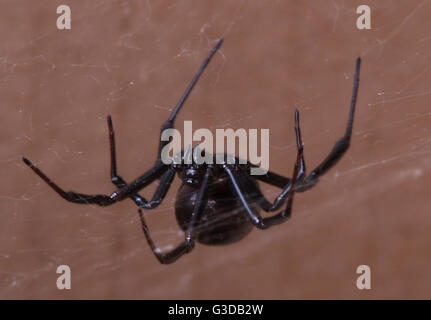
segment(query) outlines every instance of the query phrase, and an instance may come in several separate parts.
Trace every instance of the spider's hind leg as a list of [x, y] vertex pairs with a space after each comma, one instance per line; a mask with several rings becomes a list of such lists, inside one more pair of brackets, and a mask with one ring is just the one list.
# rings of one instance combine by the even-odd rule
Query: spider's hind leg
[[118, 200], [118, 194], [113, 194], [109, 196], [101, 194], [95, 195], [90, 195], [78, 193], [71, 191], [65, 191], [61, 188], [55, 183], [42, 171], [37, 167], [29, 160], [23, 156], [23, 162], [29, 167], [43, 180], [56, 192], [64, 199], [70, 202], [84, 204], [96, 204], [102, 206], [107, 206], [112, 204]]
[[195, 247], [195, 230], [200, 222], [201, 216], [207, 204], [207, 199], [208, 187], [211, 182], [212, 167], [208, 167], [200, 188], [194, 208], [192, 218], [188, 226], [185, 237], [185, 240], [169, 252], [164, 253], [157, 247], [152, 239], [141, 208], [139, 209], [139, 213], [144, 234], [149, 245], [155, 256], [156, 256], [160, 263], [165, 264], [173, 263], [183, 255], [190, 252]]

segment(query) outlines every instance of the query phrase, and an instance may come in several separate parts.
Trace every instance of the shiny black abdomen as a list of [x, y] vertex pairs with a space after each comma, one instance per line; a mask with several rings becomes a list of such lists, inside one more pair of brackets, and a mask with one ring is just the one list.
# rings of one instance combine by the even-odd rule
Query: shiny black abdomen
[[[208, 188], [208, 202], [197, 227], [195, 230], [196, 240], [201, 243], [209, 245], [217, 245], [233, 243], [242, 239], [251, 231], [253, 227], [242, 204], [236, 199], [230, 188], [227, 178], [223, 178], [212, 182]], [[199, 188], [183, 183], [178, 192], [175, 209], [177, 220], [182, 230], [186, 231], [191, 219]]]

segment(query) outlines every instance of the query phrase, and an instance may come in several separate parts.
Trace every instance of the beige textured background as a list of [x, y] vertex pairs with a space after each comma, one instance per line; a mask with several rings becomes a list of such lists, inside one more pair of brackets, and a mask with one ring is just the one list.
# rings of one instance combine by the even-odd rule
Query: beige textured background
[[[431, 298], [430, 250], [431, 106], [431, 1], [367, 1], [372, 9], [372, 30], [360, 31], [355, 28], [357, 1], [112, 1], [13, 1], [0, 1], [0, 102], [1, 106], [0, 147], [0, 298], [158, 298], [258, 298]], [[292, 218], [288, 223], [263, 232], [256, 229], [240, 243], [224, 247], [197, 246], [193, 252], [169, 267], [160, 265], [149, 249], [140, 230], [136, 206], [129, 200], [104, 208], [66, 203], [20, 161], [25, 154], [64, 188], [89, 193], [111, 193], [114, 189], [109, 180], [109, 159], [106, 114], [112, 114], [117, 134], [119, 173], [129, 181], [148, 169], [155, 159], [159, 128], [205, 55], [219, 37], [226, 39], [177, 121], [192, 120], [195, 128], [270, 128], [270, 169], [288, 176], [291, 172], [295, 156], [293, 108], [300, 109], [306, 161], [310, 170], [321, 161], [344, 131], [351, 91], [354, 62], [358, 54], [364, 59], [352, 146], [347, 155], [312, 191], [297, 195]], [[164, 248], [181, 240], [172, 209], [179, 183], [177, 179], [162, 206], [146, 215], [157, 243]], [[56, 7], [62, 3], [72, 6], [72, 31], [56, 30]], [[72, 268], [72, 290], [67, 292], [56, 290], [56, 266], [66, 264]], [[365, 292], [356, 289], [356, 267], [364, 263], [372, 268], [372, 290]], [[274, 198], [277, 190], [264, 185], [264, 192]], [[154, 186], [143, 192], [147, 197]]]

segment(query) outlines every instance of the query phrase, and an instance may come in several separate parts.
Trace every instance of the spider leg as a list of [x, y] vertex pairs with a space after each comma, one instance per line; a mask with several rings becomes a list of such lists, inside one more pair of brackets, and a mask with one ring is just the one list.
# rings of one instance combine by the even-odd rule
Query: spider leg
[[260, 229], [266, 229], [274, 225], [279, 224], [285, 221], [290, 217], [292, 208], [296, 184], [303, 152], [302, 145], [298, 150], [297, 157], [293, 172], [292, 179], [288, 186], [284, 189], [287, 189], [286, 196], [287, 200], [287, 204], [284, 210], [270, 217], [263, 218], [249, 203], [250, 199], [250, 196], [246, 189], [240, 181], [241, 179], [238, 175], [238, 171], [232, 171], [227, 164], [223, 167], [230, 180], [232, 189], [233, 189], [234, 193], [240, 201], [246, 210], [253, 225]]
[[[270, 171], [266, 171], [268, 172], [264, 175], [258, 175], [252, 176], [256, 179], [277, 187], [284, 189], [286, 189], [289, 184], [291, 179]], [[299, 122], [299, 112], [296, 108], [295, 113], [295, 130], [297, 149], [303, 147]], [[302, 180], [306, 173], [306, 167], [305, 162], [303, 154], [300, 161], [300, 165], [297, 178], [298, 182]], [[251, 164], [249, 162], [249, 166], [258, 167], [257, 165]], [[285, 193], [285, 190], [281, 193]]]
[[[107, 119], [109, 134], [110, 147], [111, 169], [111, 180], [113, 184], [119, 188], [121, 188], [127, 185], [126, 181], [122, 177], [117, 174], [116, 154], [115, 137], [115, 133], [113, 127], [112, 120], [110, 115], [108, 115]], [[142, 197], [138, 194], [133, 194], [128, 196], [139, 206], [146, 202], [145, 198]]]
[[162, 202], [166, 195], [170, 187], [175, 175], [175, 170], [173, 167], [169, 167], [167, 171], [162, 175], [158, 186], [151, 200], [147, 201], [140, 205], [141, 208], [149, 209], [153, 209], [155, 208]]
[[41, 178], [55, 191], [66, 200], [70, 202], [84, 204], [96, 204], [100, 206], [107, 206], [124, 199], [132, 194], [134, 194], [152, 182], [165, 172], [167, 168], [167, 166], [160, 162], [156, 163], [155, 167], [151, 169], [133, 181], [133, 182], [118, 189], [110, 195], [105, 195], [101, 194], [91, 195], [78, 193], [71, 191], [65, 191], [56, 184], [49, 178], [38, 168], [31, 163], [27, 158], [23, 158], [24, 163], [28, 166]]
[[351, 100], [350, 107], [349, 116], [346, 129], [345, 134], [341, 139], [336, 142], [333, 148], [327, 157], [310, 173], [308, 177], [300, 181], [297, 187], [297, 192], [303, 192], [313, 187], [318, 181], [319, 177], [323, 175], [339, 161], [348, 149], [350, 145], [356, 104], [359, 86], [359, 79], [361, 59], [357, 58], [355, 70], [354, 81]]
[[[174, 127], [174, 122], [177, 115], [179, 111], [182, 107], [196, 84], [212, 58], [221, 46], [223, 42], [223, 39], [220, 39], [210, 52], [201, 65], [197, 72], [194, 76], [183, 94], [180, 99], [177, 103], [167, 121], [162, 124], [160, 136], [161, 137], [164, 130], [169, 129]], [[160, 159], [162, 148], [170, 142], [166, 141], [162, 141], [160, 138], [159, 150], [158, 155], [158, 159]]]
[[156, 247], [155, 243], [152, 239], [141, 208], [139, 208], [139, 213], [144, 234], [150, 247], [161, 264], [169, 264], [174, 262], [183, 255], [189, 252], [194, 248], [195, 244], [194, 240], [195, 236], [194, 232], [199, 222], [207, 203], [207, 196], [208, 186], [211, 181], [211, 174], [212, 168], [209, 166], [203, 179], [194, 209], [191, 221], [186, 232], [185, 240], [172, 250], [166, 253], [162, 253], [160, 249]]
[[[242, 170], [237, 171], [238, 183], [247, 193], [256, 195], [252, 202], [257, 202], [262, 209], [267, 212], [277, 211], [285, 202], [291, 191], [293, 184], [294, 184], [291, 179], [283, 177], [277, 174], [268, 171], [265, 178], [260, 180], [264, 181], [273, 185], [275, 185], [283, 189], [279, 196], [272, 203], [266, 199], [255, 183], [253, 183], [252, 179], [247, 173]], [[305, 176], [306, 169], [303, 154], [303, 146], [300, 129], [299, 120], [299, 111], [295, 110], [295, 129], [297, 149], [300, 154], [298, 171], [296, 177], [296, 187]], [[258, 179], [263, 175], [257, 175], [252, 177]]]
[[[256, 179], [269, 184], [280, 188], [284, 188], [289, 182], [291, 179], [280, 175], [276, 173], [272, 172], [268, 170], [266, 174], [262, 175], [256, 175], [252, 177]], [[251, 165], [257, 167], [259, 166]]]
[[[146, 208], [147, 209], [152, 209], [158, 206], [164, 198], [171, 184], [174, 177], [175, 172], [173, 168], [169, 167], [167, 171], [161, 176], [160, 183], [153, 196], [149, 202], [143, 197], [136, 193], [128, 196], [134, 201], [137, 206]], [[115, 133], [113, 127], [112, 120], [109, 114], [107, 118], [108, 125], [110, 145], [111, 169], [111, 180], [119, 189], [127, 185], [126, 181], [122, 177], [117, 174], [116, 152], [115, 141]]]
[[[301, 192], [309, 190], [317, 184], [318, 178], [324, 174], [340, 160], [349, 147], [352, 132], [354, 116], [358, 92], [359, 86], [359, 79], [361, 59], [359, 57], [356, 62], [355, 74], [348, 121], [344, 137], [337, 141], [330, 153], [319, 166], [318, 166], [306, 178], [306, 168], [304, 159], [302, 157], [299, 173], [298, 182], [294, 191]], [[269, 171], [266, 175], [256, 175], [254, 178], [275, 186], [280, 188], [284, 188], [289, 184], [290, 179]], [[301, 139], [300, 130], [298, 130], [298, 134], [296, 136], [298, 146]], [[296, 110], [295, 119], [299, 119], [299, 114]], [[265, 208], [269, 206], [264, 203]]]

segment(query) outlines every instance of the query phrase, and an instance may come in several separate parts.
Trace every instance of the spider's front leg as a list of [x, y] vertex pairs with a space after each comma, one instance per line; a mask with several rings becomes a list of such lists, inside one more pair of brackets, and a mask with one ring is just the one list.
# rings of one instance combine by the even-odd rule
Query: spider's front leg
[[313, 187], [318, 181], [319, 177], [326, 173], [330, 169], [338, 162], [349, 148], [352, 134], [355, 110], [356, 106], [357, 97], [359, 88], [359, 79], [361, 60], [358, 56], [356, 62], [353, 87], [350, 105], [349, 115], [346, 130], [344, 136], [336, 142], [333, 148], [327, 157], [310, 173], [308, 177], [303, 180], [298, 184], [297, 189], [298, 192], [303, 192]]
[[[162, 141], [161, 138], [162, 134], [165, 130], [174, 128], [174, 123], [177, 115], [189, 96], [201, 76], [215, 54], [219, 50], [224, 40], [220, 38], [204, 60], [185, 90], [183, 94], [173, 109], [170, 116], [161, 126], [160, 139], [157, 158], [157, 162], [161, 162], [161, 152], [164, 146], [168, 144], [168, 141]], [[164, 198], [171, 184], [175, 174], [175, 170], [171, 167], [161, 176], [159, 185], [151, 200], [149, 202], [143, 197], [136, 193], [128, 196], [139, 206], [146, 209], [152, 209], [158, 206]], [[108, 115], [108, 123], [110, 142], [111, 164], [111, 180], [116, 186], [120, 188], [126, 185], [126, 181], [117, 174], [115, 142], [115, 137], [111, 117]]]
[[[343, 137], [337, 141], [328, 156], [306, 177], [305, 176], [306, 171], [305, 168], [305, 163], [302, 159], [301, 165], [300, 174], [296, 188], [296, 192], [303, 192], [308, 190], [315, 186], [319, 180], [319, 178], [332, 168], [342, 157], [349, 148], [352, 132], [357, 98], [359, 87], [359, 77], [360, 73], [361, 59], [357, 58], [356, 62], [353, 87], [350, 105], [349, 115], [345, 133]], [[287, 185], [289, 179], [270, 172], [266, 175], [254, 177], [257, 179], [278, 187], [283, 188], [283, 184]], [[265, 207], [269, 208], [268, 204], [264, 204], [264, 210]], [[297, 142], [298, 140], [298, 134], [297, 136]], [[282, 193], [286, 191], [285, 189]]]
[[172, 250], [166, 253], [162, 253], [160, 249], [156, 247], [154, 242], [152, 239], [141, 208], [139, 210], [139, 214], [141, 219], [142, 229], [145, 235], [147, 242], [160, 263], [165, 264], [169, 264], [174, 262], [183, 255], [189, 252], [194, 248], [195, 242], [195, 234], [194, 232], [200, 221], [203, 212], [207, 204], [208, 185], [211, 183], [212, 166], [208, 166], [199, 191], [191, 220], [186, 231], [185, 240]]

